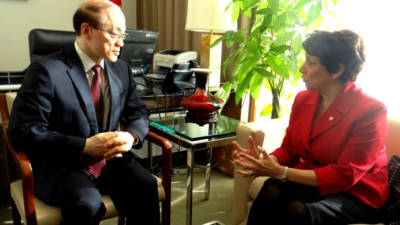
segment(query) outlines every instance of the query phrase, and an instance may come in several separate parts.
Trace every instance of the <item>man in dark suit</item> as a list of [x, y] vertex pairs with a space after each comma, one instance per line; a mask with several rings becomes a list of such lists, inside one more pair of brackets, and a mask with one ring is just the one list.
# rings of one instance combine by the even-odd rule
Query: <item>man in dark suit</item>
[[[127, 224], [160, 224], [157, 185], [155, 178], [140, 165], [130, 151], [131, 147], [140, 147], [148, 130], [148, 110], [138, 96], [130, 68], [126, 63], [117, 59], [125, 37], [125, 18], [120, 8], [109, 1], [101, 0], [88, 0], [74, 14], [73, 21], [76, 37], [74, 45], [32, 63], [27, 71], [23, 84], [19, 91], [13, 107], [7, 134], [13, 146], [25, 152], [32, 162], [36, 196], [46, 202], [60, 207], [64, 219], [63, 224], [98, 224], [105, 213], [105, 208], [101, 198], [101, 193], [107, 193], [112, 199], [118, 211], [127, 217]], [[126, 131], [117, 131], [120, 124]]]

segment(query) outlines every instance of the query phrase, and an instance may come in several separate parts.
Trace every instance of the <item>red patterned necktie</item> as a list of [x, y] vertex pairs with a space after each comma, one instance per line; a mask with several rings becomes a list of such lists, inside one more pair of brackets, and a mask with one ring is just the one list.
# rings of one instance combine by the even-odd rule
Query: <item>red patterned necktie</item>
[[[98, 125], [98, 130], [102, 132], [103, 122], [103, 97], [102, 92], [100, 86], [100, 80], [101, 72], [100, 74], [101, 66], [96, 64], [96, 65], [92, 67], [93, 72], [94, 70], [94, 75], [92, 81], [91, 87], [91, 91], [92, 97], [96, 112], [96, 117]], [[101, 173], [106, 163], [106, 159], [102, 159], [99, 161], [92, 161], [88, 167], [86, 168], [89, 173], [90, 174], [95, 178], [97, 178]]]

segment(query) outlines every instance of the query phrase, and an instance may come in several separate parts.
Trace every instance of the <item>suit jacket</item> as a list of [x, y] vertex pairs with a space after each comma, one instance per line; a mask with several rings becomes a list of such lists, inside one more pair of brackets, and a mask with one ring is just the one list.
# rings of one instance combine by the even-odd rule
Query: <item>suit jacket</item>
[[[68, 168], [84, 168], [88, 163], [90, 159], [82, 154], [86, 139], [98, 133], [96, 114], [86, 73], [75, 48], [71, 46], [39, 60], [31, 64], [27, 71], [22, 85], [19, 90], [13, 106], [7, 134], [12, 145], [16, 148], [25, 152], [31, 160], [34, 176], [35, 190], [45, 201], [58, 174]], [[149, 130], [148, 109], [141, 101], [140, 97], [136, 91], [136, 85], [133, 79], [132, 73], [127, 63], [119, 60], [114, 63], [105, 60], [104, 70], [109, 82], [110, 94], [110, 112], [108, 120], [108, 125], [105, 131], [115, 131], [120, 123], [138, 136], [140, 146]]]
[[277, 157], [282, 164], [302, 169], [312, 169], [316, 172], [321, 196], [340, 192], [347, 192], [357, 197], [365, 203], [377, 208], [383, 205], [388, 196], [388, 181], [386, 151], [384, 143], [387, 134], [386, 109], [382, 103], [366, 95], [351, 82], [345, 88], [328, 108], [312, 126], [321, 98], [318, 93], [310, 91], [304, 91], [298, 94], [293, 105], [290, 121], [282, 145], [272, 153]]

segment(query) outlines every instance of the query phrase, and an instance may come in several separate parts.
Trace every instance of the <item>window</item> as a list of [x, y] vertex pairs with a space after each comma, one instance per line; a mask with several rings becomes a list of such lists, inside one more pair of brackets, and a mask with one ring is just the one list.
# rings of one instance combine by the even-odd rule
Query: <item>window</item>
[[385, 103], [388, 109], [388, 115], [394, 117], [400, 118], [400, 46], [399, 27], [400, 15], [399, 11], [400, 7], [400, 2], [396, 0], [382, 0], [378, 1], [354, 0], [339, 0], [335, 11], [337, 21], [340, 25], [339, 29], [350, 29], [358, 33], [363, 37], [367, 55], [364, 67], [357, 79], [356, 84], [363, 89], [363, 91]]

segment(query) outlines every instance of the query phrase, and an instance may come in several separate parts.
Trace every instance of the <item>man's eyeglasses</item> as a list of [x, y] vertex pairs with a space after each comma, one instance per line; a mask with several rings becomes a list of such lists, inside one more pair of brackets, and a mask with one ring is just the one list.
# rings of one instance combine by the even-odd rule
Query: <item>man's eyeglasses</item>
[[102, 28], [92, 25], [89, 25], [96, 29], [103, 31], [109, 34], [110, 37], [114, 40], [120, 39], [121, 41], [121, 39], [124, 40], [126, 39], [128, 35], [127, 33], [119, 34], [112, 32], [108, 30], [106, 30]]

